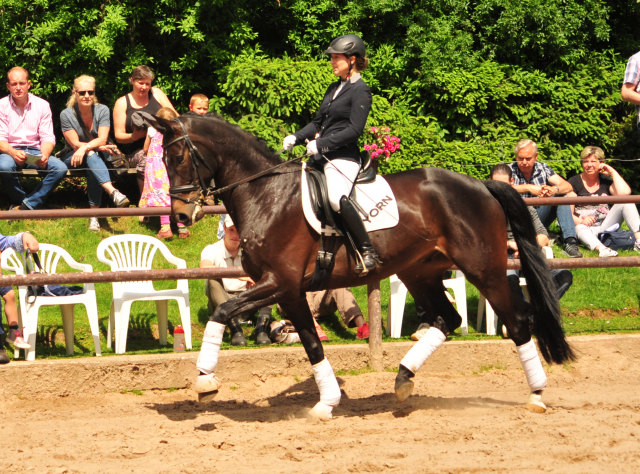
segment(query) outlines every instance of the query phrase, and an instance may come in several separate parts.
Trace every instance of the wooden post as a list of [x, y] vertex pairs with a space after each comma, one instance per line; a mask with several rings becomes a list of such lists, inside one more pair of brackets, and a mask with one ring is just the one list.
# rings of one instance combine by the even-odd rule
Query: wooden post
[[375, 371], [379, 372], [384, 370], [383, 362], [382, 339], [381, 301], [380, 292], [380, 282], [376, 282], [368, 285], [368, 304], [369, 326], [369, 343], [370, 357], [369, 366]]

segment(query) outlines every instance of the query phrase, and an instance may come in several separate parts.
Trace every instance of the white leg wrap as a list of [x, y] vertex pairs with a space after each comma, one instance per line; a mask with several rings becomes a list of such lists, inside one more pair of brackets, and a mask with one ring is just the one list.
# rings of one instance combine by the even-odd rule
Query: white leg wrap
[[206, 326], [203, 338], [203, 342], [196, 366], [198, 370], [204, 374], [213, 374], [217, 366], [219, 353], [225, 328], [225, 325], [215, 322], [209, 321]]
[[445, 342], [446, 336], [438, 329], [432, 326], [427, 332], [410, 350], [401, 361], [401, 365], [412, 371], [415, 375], [424, 364], [429, 357]]
[[341, 392], [332, 368], [328, 360], [325, 358], [319, 363], [312, 366], [314, 376], [320, 392], [320, 400], [312, 410], [310, 415], [317, 417], [321, 421], [327, 421], [332, 418], [332, 409], [339, 404], [341, 396]]
[[520, 346], [516, 347], [526, 378], [530, 388], [531, 392], [542, 390], [546, 389], [547, 378], [538, 355], [537, 348], [532, 339], [529, 342]]

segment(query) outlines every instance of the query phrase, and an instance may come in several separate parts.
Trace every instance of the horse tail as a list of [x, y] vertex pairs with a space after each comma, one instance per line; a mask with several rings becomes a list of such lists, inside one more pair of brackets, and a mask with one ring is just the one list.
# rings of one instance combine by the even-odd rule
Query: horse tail
[[519, 250], [522, 272], [526, 279], [530, 297], [530, 304], [534, 313], [534, 318], [533, 332], [537, 339], [539, 348], [546, 362], [560, 363], [575, 359], [575, 355], [565, 336], [561, 323], [559, 305], [555, 284], [551, 276], [546, 260], [537, 243], [535, 231], [529, 212], [522, 198], [510, 185], [497, 181], [482, 181], [492, 195], [501, 205], [509, 223]]

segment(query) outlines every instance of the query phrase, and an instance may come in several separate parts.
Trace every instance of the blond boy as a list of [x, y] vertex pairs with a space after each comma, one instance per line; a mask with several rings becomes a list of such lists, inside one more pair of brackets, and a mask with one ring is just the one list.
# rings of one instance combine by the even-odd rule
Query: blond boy
[[189, 110], [194, 113], [200, 115], [204, 116], [208, 112], [209, 106], [209, 98], [203, 94], [195, 94], [190, 98]]

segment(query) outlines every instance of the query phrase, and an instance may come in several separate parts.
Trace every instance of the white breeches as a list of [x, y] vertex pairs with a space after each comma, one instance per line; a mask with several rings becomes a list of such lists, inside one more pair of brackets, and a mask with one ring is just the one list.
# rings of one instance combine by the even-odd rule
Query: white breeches
[[334, 159], [324, 165], [324, 172], [326, 179], [329, 202], [334, 211], [340, 212], [340, 201], [343, 196], [349, 196], [351, 192], [354, 183], [360, 170], [360, 164], [353, 161], [342, 159]]

